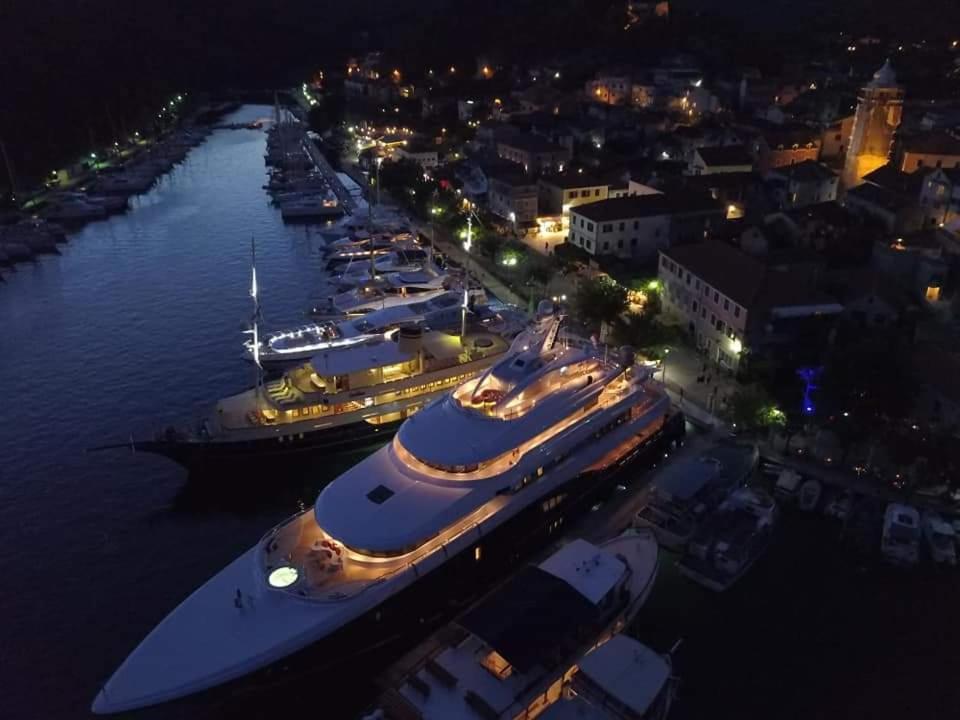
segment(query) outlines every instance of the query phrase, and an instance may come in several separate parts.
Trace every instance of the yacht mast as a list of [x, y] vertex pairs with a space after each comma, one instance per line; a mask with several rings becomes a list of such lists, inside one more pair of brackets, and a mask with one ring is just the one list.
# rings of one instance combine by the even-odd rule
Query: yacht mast
[[255, 240], [252, 236], [251, 241], [251, 285], [250, 294], [253, 300], [254, 310], [252, 321], [253, 345], [253, 355], [256, 368], [256, 396], [258, 407], [260, 398], [263, 379], [262, 366], [260, 360], [260, 354], [258, 324], [261, 316], [256, 271], [256, 259]]

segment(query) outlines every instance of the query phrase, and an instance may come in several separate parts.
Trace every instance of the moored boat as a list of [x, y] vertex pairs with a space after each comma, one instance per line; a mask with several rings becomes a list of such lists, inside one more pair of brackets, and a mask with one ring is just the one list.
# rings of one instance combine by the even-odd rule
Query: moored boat
[[473, 597], [550, 540], [563, 524], [583, 513], [616, 483], [619, 473], [634, 462], [653, 463], [669, 442], [682, 438], [683, 416], [672, 414], [669, 397], [627, 349], [614, 358], [588, 346], [568, 346], [559, 340], [561, 318], [542, 306], [535, 325], [516, 338], [509, 352], [487, 371], [464, 382], [408, 419], [391, 442], [324, 487], [312, 509], [300, 512], [268, 532], [262, 540], [193, 593], [140, 644], [105, 685], [94, 702], [95, 712], [119, 712], [184, 697], [268, 668], [334, 667], [366, 646], [382, 644], [430, 617], [449, 612], [452, 601]]
[[380, 700], [381, 715], [396, 720], [484, 720], [532, 717], [560, 693], [573, 665], [590, 649], [604, 644], [634, 619], [652, 590], [659, 564], [657, 541], [650, 532], [620, 536], [596, 546], [578, 538], [563, 546], [540, 564], [527, 566], [401, 660], [387, 672]]
[[776, 503], [770, 495], [761, 490], [753, 488], [741, 488], [736, 490], [710, 515], [703, 521], [689, 543], [687, 551], [678, 563], [680, 572], [708, 589], [719, 592], [725, 591], [746, 574], [769, 544], [778, 514]]

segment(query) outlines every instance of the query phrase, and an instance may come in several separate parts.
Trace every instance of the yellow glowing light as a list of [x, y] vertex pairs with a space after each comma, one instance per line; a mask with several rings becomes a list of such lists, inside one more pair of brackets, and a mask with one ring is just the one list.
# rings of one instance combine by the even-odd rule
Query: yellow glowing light
[[732, 340], [731, 345], [734, 353], [738, 354], [741, 353], [743, 348], [741, 340], [736, 338]]

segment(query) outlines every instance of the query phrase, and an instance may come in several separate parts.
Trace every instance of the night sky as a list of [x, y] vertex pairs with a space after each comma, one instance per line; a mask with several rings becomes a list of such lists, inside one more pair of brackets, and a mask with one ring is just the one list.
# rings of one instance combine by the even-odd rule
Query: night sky
[[[485, 50], [550, 56], [578, 51], [583, 37], [603, 38], [603, 34], [582, 32], [586, 22], [599, 27], [620, 22], [623, 0], [560, 0], [550, 3], [519, 0], [464, 3], [447, 0], [353, 0], [347, 3], [324, 0], [288, 0], [274, 3], [250, 0], [7, 0], [0, 4], [0, 134], [22, 175], [41, 174], [70, 155], [133, 130], [139, 118], [172, 92], [209, 89], [274, 87], [300, 82], [314, 69], [365, 47], [383, 47], [414, 59], [433, 54], [475, 54]], [[924, 0], [914, 5], [930, 10], [904, 16], [902, 3], [891, 0], [853, 0], [840, 4], [824, 0], [790, 1], [673, 0], [674, 17], [693, 17], [704, 8], [731, 17], [724, 39], [735, 43], [738, 29], [788, 27], [800, 39], [827, 24], [918, 33], [950, 26], [950, 17], [960, 15], [960, 4], [952, 0]], [[762, 46], [754, 39], [744, 45], [762, 55]]]

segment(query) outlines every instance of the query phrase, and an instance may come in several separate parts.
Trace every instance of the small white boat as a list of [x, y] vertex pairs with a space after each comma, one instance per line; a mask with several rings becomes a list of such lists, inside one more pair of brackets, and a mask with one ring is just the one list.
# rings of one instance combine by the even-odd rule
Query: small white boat
[[62, 221], [99, 219], [106, 216], [106, 210], [103, 206], [81, 198], [72, 196], [59, 198], [54, 205], [44, 211], [44, 217], [51, 220]]
[[284, 220], [305, 219], [327, 217], [342, 214], [343, 210], [334, 194], [328, 191], [322, 195], [304, 196], [280, 202], [281, 215]]
[[774, 495], [780, 502], [791, 502], [796, 501], [800, 485], [802, 481], [802, 476], [793, 469], [784, 467], [780, 472], [774, 490]]
[[559, 701], [549, 705], [538, 720], [667, 720], [680, 680], [673, 675], [671, 655], [662, 655], [625, 634], [618, 634], [583, 657], [567, 683], [563, 687]]
[[677, 565], [680, 572], [696, 582], [713, 591], [722, 592], [726, 590], [746, 574], [769, 544], [778, 514], [777, 505], [771, 496], [761, 490], [750, 488], [738, 488], [716, 510], [702, 522], [689, 543], [687, 551]]
[[844, 490], [827, 504], [824, 510], [824, 514], [829, 517], [833, 517], [842, 521], [846, 519], [850, 512], [853, 502], [853, 492], [850, 490]]
[[806, 512], [814, 511], [819, 503], [822, 491], [822, 487], [819, 481], [812, 479], [808, 479], [802, 483], [799, 489], [799, 499], [798, 501], [800, 509]]
[[945, 521], [939, 514], [929, 513], [923, 517], [922, 531], [930, 556], [934, 563], [953, 566], [957, 564], [956, 537], [953, 526]]
[[921, 532], [920, 527], [920, 516], [917, 510], [909, 506], [891, 502], [887, 507], [885, 512], [881, 547], [882, 553], [885, 559], [893, 564], [903, 566], [915, 566], [919, 560], [919, 549]]

